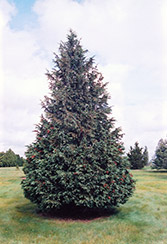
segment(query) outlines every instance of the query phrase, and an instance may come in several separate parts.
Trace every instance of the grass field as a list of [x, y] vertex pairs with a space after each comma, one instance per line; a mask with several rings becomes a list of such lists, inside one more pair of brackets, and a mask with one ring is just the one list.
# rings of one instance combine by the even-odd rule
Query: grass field
[[137, 181], [135, 194], [129, 200], [126, 204], [122, 205], [119, 209], [109, 216], [94, 219], [90, 221], [72, 220], [67, 220], [55, 218], [51, 218], [43, 217], [36, 213], [34, 205], [24, 198], [22, 191], [20, 187], [21, 178], [23, 175], [22, 171], [14, 168], [0, 168], [0, 243], [5, 244], [27, 244], [36, 243], [41, 244], [45, 243], [50, 244], [129, 244], [133, 243], [138, 244], [167, 244], [167, 172], [158, 172], [146, 170], [136, 171], [132, 172]]

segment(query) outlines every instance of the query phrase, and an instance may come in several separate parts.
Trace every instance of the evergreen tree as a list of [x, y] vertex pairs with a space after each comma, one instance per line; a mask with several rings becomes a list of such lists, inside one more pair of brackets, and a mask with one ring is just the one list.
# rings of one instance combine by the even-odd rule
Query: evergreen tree
[[155, 156], [152, 162], [152, 168], [155, 169], [167, 169], [167, 140], [160, 139], [160, 141], [159, 141], [155, 152]]
[[0, 152], [0, 167], [3, 167], [3, 159], [5, 152]]
[[145, 147], [145, 148], [143, 152], [143, 164], [144, 166], [143, 167], [149, 164], [149, 159], [148, 150], [146, 146]]
[[148, 151], [146, 146], [143, 153], [143, 148], [141, 148], [140, 149], [139, 144], [140, 143], [136, 142], [134, 148], [132, 146], [130, 147], [130, 151], [127, 153], [128, 159], [131, 165], [131, 169], [142, 169], [148, 162]]
[[127, 168], [127, 163], [123, 156], [124, 148], [121, 142], [122, 135], [120, 129], [114, 127], [114, 119], [108, 117], [111, 113], [111, 109], [108, 104], [109, 95], [106, 91], [106, 84], [102, 83], [103, 78], [94, 65], [94, 60], [85, 56], [87, 51], [83, 49], [75, 33], [71, 30], [65, 43], [61, 43], [59, 48], [60, 54], [55, 56], [53, 71], [47, 73], [51, 92], [50, 97], [46, 96], [42, 106], [44, 110], [40, 123], [36, 127], [36, 140], [29, 146], [26, 153], [27, 161], [24, 170], [26, 177], [22, 182], [22, 186], [26, 198], [37, 204], [38, 208], [43, 211], [48, 211], [54, 209], [58, 209], [63, 206], [77, 206], [91, 208], [107, 208], [125, 203], [130, 196], [132, 195], [135, 183]]
[[0, 160], [1, 162], [0, 167], [13, 167], [17, 165], [16, 160], [17, 162], [17, 158], [15, 154], [12, 150], [13, 149], [11, 149], [7, 150], [4, 154], [3, 152], [3, 155]]
[[17, 166], [23, 166], [26, 161], [25, 160], [22, 156], [21, 158], [19, 154], [16, 154], [16, 162]]

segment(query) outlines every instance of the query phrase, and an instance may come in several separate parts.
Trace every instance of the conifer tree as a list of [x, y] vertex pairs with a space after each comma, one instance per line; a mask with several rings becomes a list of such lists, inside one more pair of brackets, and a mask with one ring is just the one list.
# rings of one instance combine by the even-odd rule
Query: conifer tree
[[137, 142], [135, 142], [135, 144], [134, 149], [131, 145], [129, 152], [127, 153], [128, 159], [131, 165], [131, 169], [142, 169], [148, 162], [148, 151], [146, 146], [144, 150], [144, 152], [142, 147], [139, 147], [139, 143]]
[[121, 141], [122, 135], [120, 129], [114, 126], [114, 120], [111, 116], [111, 109], [108, 103], [109, 96], [106, 90], [106, 84], [103, 84], [103, 77], [94, 64], [94, 59], [86, 57], [87, 50], [83, 49], [75, 33], [72, 30], [67, 37], [67, 42], [60, 44], [59, 55], [55, 54], [54, 67], [52, 71], [47, 73], [51, 93], [49, 98], [47, 95], [41, 105], [44, 110], [40, 123], [36, 125], [36, 140], [29, 146], [26, 153], [27, 161], [24, 170], [26, 177], [22, 182], [22, 187], [24, 191], [25, 197], [36, 203], [39, 209], [44, 212], [54, 209], [58, 209], [64, 206], [75, 206], [91, 208], [107, 208], [117, 206], [126, 202], [133, 192], [135, 183], [132, 176], [129, 172], [127, 162], [123, 159], [124, 147]]
[[167, 169], [167, 140], [160, 139], [159, 141], [156, 149], [154, 158], [152, 162], [152, 168], [155, 169]]
[[145, 146], [143, 153], [143, 165], [145, 166], [149, 164], [149, 156], [147, 146]]

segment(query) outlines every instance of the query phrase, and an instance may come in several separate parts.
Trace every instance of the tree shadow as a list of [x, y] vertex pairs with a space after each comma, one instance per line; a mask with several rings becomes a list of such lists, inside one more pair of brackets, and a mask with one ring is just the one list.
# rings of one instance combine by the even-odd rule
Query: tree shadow
[[119, 210], [116, 208], [104, 209], [96, 208], [92, 209], [84, 207], [70, 206], [67, 205], [58, 210], [53, 210], [49, 212], [45, 213], [39, 212], [37, 213], [42, 217], [50, 219], [55, 219], [67, 221], [86, 221], [84, 222], [95, 220], [97, 219], [101, 219], [105, 218], [118, 214]]
[[154, 174], [154, 177], [158, 178], [156, 179], [166, 180], [167, 179], [167, 175], [165, 174], [167, 174], [167, 170], [150, 170], [146, 172], [153, 174], [152, 175]]
[[167, 173], [167, 169], [163, 169], [165, 170], [147, 170], [148, 173]]
[[37, 206], [32, 203], [25, 203], [27, 204], [18, 205], [16, 208], [17, 211], [26, 215], [34, 215], [37, 217], [48, 219], [53, 219], [63, 221], [81, 221], [86, 222], [98, 219], [101, 219], [116, 215], [119, 213], [119, 209], [115, 207], [115, 208], [106, 209], [96, 208], [92, 208], [80, 207], [68, 205], [64, 206], [61, 208], [57, 210], [53, 210], [48, 212], [42, 212], [38, 209], [35, 207]]

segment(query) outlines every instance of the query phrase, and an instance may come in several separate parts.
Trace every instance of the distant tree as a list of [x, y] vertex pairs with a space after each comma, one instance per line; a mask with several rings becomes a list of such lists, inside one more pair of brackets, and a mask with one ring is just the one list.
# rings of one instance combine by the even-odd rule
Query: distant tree
[[17, 158], [16, 154], [11, 150], [13, 149], [10, 149], [6, 151], [1, 158], [1, 167], [12, 167], [17, 165]]
[[160, 139], [157, 146], [155, 153], [155, 155], [152, 161], [152, 168], [155, 169], [167, 169], [167, 140]]
[[149, 163], [149, 158], [147, 146], [145, 146], [143, 153], [143, 162], [144, 166], [148, 165]]
[[136, 141], [134, 148], [131, 145], [130, 150], [127, 154], [128, 158], [128, 159], [131, 165], [131, 169], [142, 169], [146, 164], [147, 166], [148, 160], [148, 151], [146, 146], [143, 152], [143, 148], [139, 147], [139, 143], [137, 142]]
[[25, 164], [25, 160], [22, 156], [21, 158], [20, 155], [16, 154], [11, 150], [13, 149], [10, 149], [5, 152], [0, 152], [0, 167], [11, 167], [18, 166], [16, 167], [23, 166], [24, 162]]
[[125, 203], [132, 194], [134, 189], [134, 181], [132, 176], [127, 169], [127, 164], [123, 157], [124, 152], [124, 148], [121, 141], [122, 136], [119, 129], [114, 126], [114, 119], [110, 117], [111, 109], [108, 103], [109, 94], [106, 91], [106, 85], [102, 83], [103, 78], [102, 74], [98, 72], [97, 68], [94, 64], [93, 58], [87, 58], [85, 54], [87, 51], [83, 49], [75, 33], [71, 31], [65, 43], [61, 43], [60, 48], [60, 55], [55, 55], [54, 66], [53, 71], [47, 74], [50, 81], [50, 97], [45, 97], [45, 101], [42, 103], [45, 113], [41, 118], [41, 122], [36, 127], [36, 139], [28, 148], [26, 154], [27, 162], [24, 168], [24, 172], [26, 177], [22, 182], [25, 197], [36, 203], [39, 209], [44, 212], [53, 210], [65, 206], [76, 207], [99, 208], [107, 208], [115, 206]]
[[6, 152], [0, 152], [0, 167], [3, 167], [3, 157], [5, 153]]
[[20, 157], [20, 155], [16, 154], [16, 158], [17, 156], [16, 162], [17, 166], [23, 166], [26, 161], [23, 157]]

